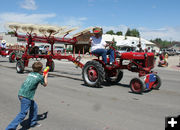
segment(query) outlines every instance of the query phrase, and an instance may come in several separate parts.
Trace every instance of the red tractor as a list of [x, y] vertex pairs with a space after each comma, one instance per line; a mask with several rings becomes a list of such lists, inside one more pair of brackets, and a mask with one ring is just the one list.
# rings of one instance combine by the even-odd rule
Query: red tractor
[[17, 54], [20, 54], [16, 52], [18, 52], [18, 50], [16, 49], [9, 49], [1, 48], [0, 46], [0, 55], [4, 57], [9, 56], [9, 62], [12, 62], [10, 63], [15, 62]]
[[[110, 83], [114, 84], [120, 82], [123, 76], [123, 69], [126, 69], [130, 71], [139, 73], [139, 77], [131, 79], [130, 86], [131, 90], [135, 93], [141, 93], [146, 90], [150, 90], [153, 88], [158, 90], [161, 85], [161, 80], [159, 76], [151, 70], [154, 68], [154, 54], [146, 52], [135, 52], [119, 53], [112, 47], [116, 53], [115, 54], [115, 66], [107, 67], [104, 62], [98, 58], [91, 61], [88, 61], [85, 65], [80, 62], [80, 57], [75, 58], [75, 56], [69, 55], [58, 55], [53, 53], [53, 45], [57, 42], [63, 42], [68, 43], [74, 45], [77, 43], [77, 38], [84, 33], [86, 33], [91, 29], [89, 28], [74, 35], [73, 38], [64, 38], [68, 33], [74, 29], [67, 30], [63, 33], [61, 28], [57, 29], [53, 27], [38, 27], [35, 25], [26, 25], [14, 24], [10, 24], [9, 27], [14, 30], [17, 37], [26, 39], [27, 43], [25, 52], [21, 57], [17, 57], [17, 61], [16, 68], [18, 73], [22, 73], [25, 67], [28, 67], [29, 59], [34, 58], [42, 58], [47, 59], [46, 66], [50, 66], [50, 71], [54, 71], [54, 67], [55, 67], [53, 59], [61, 60], [62, 59], [66, 59], [75, 63], [78, 67], [82, 68], [82, 76], [84, 81], [88, 86], [95, 87], [100, 87], [105, 80]], [[47, 55], [38, 54], [38, 48], [34, 46], [34, 42], [49, 43], [51, 46], [51, 53]], [[20, 27], [25, 32], [27, 31], [26, 35], [18, 35], [17, 31]], [[63, 38], [59, 38], [55, 37], [56, 33], [64, 34], [64, 35]], [[38, 29], [44, 36], [39, 36], [35, 33]], [[108, 61], [109, 63], [109, 58]]]
[[130, 87], [133, 93], [141, 93], [146, 90], [157, 89], [161, 86], [161, 80], [159, 76], [154, 72], [152, 70], [154, 67], [154, 55], [153, 53], [143, 52], [134, 52], [118, 53], [115, 49], [115, 67], [106, 67], [106, 66], [102, 60], [96, 59], [89, 61], [85, 64], [83, 68], [82, 75], [84, 82], [89, 86], [96, 87], [100, 87], [101, 85], [105, 80], [110, 83], [113, 84], [120, 82], [123, 77], [123, 69], [126, 69], [132, 72], [136, 72], [139, 73], [139, 77], [133, 78], [130, 82]]

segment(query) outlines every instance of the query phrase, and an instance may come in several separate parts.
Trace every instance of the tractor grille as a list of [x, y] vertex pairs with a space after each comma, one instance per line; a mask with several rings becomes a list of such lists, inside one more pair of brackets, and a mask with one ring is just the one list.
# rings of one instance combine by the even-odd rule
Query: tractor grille
[[147, 58], [148, 62], [147, 63], [147, 67], [154, 67], [154, 56], [148, 56]]

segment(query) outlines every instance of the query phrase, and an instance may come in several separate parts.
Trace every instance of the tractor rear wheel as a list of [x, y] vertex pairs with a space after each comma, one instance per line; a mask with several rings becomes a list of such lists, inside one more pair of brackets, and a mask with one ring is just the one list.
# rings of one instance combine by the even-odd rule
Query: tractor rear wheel
[[116, 75], [112, 77], [110, 77], [107, 73], [106, 78], [106, 80], [107, 82], [112, 84], [116, 84], [121, 81], [121, 80], [123, 77], [123, 71], [119, 69], [114, 70], [116, 71]]
[[16, 64], [16, 67], [17, 73], [23, 73], [24, 69], [24, 65], [22, 60], [18, 60]]
[[88, 86], [95, 87], [101, 87], [101, 83], [103, 82], [105, 78], [105, 74], [104, 69], [100, 63], [94, 60], [90, 61], [88, 61], [84, 66], [82, 72], [82, 77], [86, 85], [87, 84]]
[[16, 53], [13, 51], [12, 51], [9, 56], [9, 62], [11, 63], [15, 62], [16, 57]]
[[155, 73], [156, 79], [156, 80], [152, 87], [154, 89], [158, 90], [159, 89], [161, 85], [161, 81], [160, 77], [156, 74]]
[[143, 80], [139, 78], [133, 78], [130, 83], [130, 88], [133, 93], [140, 94], [145, 90], [145, 84]]

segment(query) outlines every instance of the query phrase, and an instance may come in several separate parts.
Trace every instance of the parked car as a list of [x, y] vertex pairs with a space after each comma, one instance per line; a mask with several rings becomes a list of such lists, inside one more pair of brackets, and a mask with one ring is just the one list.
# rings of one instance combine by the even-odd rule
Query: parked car
[[177, 55], [180, 55], [180, 50], [178, 50], [176, 51]]
[[166, 53], [165, 54], [167, 53], [169, 56], [173, 56], [176, 55], [176, 50], [174, 49], [170, 49], [164, 48], [160, 50], [160, 54], [162, 53]]
[[47, 54], [48, 50], [49, 48], [50, 50], [50, 45], [42, 45], [37, 47], [39, 47], [39, 53], [42, 54]]
[[[42, 54], [47, 54], [48, 50], [51, 51], [51, 46], [49, 45], [42, 45], [40, 46], [39, 47], [39, 53]], [[60, 46], [54, 46], [54, 50], [53, 48], [54, 52], [55, 53], [63, 53], [64, 52], [64, 48]]]

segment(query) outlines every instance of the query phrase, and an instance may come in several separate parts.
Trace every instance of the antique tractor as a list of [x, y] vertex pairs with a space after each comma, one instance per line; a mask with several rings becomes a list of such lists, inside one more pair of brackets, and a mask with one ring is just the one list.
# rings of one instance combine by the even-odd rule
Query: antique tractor
[[89, 86], [96, 87], [100, 87], [103, 82], [105, 81], [109, 83], [114, 84], [120, 82], [123, 77], [123, 69], [126, 69], [132, 72], [137, 72], [139, 73], [139, 77], [133, 78], [130, 82], [130, 87], [133, 93], [141, 93], [144, 91], [154, 89], [158, 89], [161, 85], [161, 80], [157, 73], [152, 71], [154, 67], [154, 55], [153, 53], [141, 52], [132, 52], [120, 53], [115, 50], [113, 51], [117, 52], [115, 54], [115, 66], [109, 67], [106, 66], [103, 61], [98, 58], [91, 61], [89, 61], [85, 64], [83, 68], [82, 75], [84, 82]]
[[[16, 58], [17, 60], [16, 69], [18, 73], [23, 73], [25, 67], [27, 67], [30, 59], [35, 58], [47, 59], [46, 66], [50, 66], [50, 71], [54, 71], [55, 65], [53, 59], [61, 60], [62, 59], [66, 59], [72, 62], [82, 69], [82, 76], [84, 81], [88, 86], [95, 87], [100, 87], [103, 82], [106, 81], [113, 84], [120, 82], [123, 76], [123, 69], [126, 69], [130, 71], [139, 73], [139, 77], [131, 79], [130, 86], [131, 90], [135, 93], [141, 93], [146, 90], [157, 89], [161, 86], [161, 80], [159, 76], [151, 70], [154, 68], [154, 54], [145, 52], [134, 52], [120, 53], [116, 51], [113, 47], [111, 47], [115, 52], [115, 61], [114, 66], [109, 67], [105, 65], [103, 61], [98, 58], [91, 61], [88, 61], [85, 65], [80, 62], [80, 57], [75, 58], [75, 54], [71, 55], [63, 55], [59, 54], [59, 55], [53, 53], [53, 45], [57, 42], [61, 42], [68, 43], [74, 46], [77, 42], [77, 38], [81, 35], [89, 32], [92, 28], [88, 28], [80, 32], [75, 34], [72, 38], [65, 38], [69, 33], [76, 29], [66, 29], [63, 27], [59, 27], [39, 25], [11, 23], [7, 26], [15, 32], [15, 36], [22, 38], [27, 40], [26, 50], [22, 56]], [[51, 50], [50, 54], [44, 55], [38, 53], [38, 49], [35, 48], [35, 42], [47, 43], [51, 45]], [[18, 30], [26, 34], [27, 35], [19, 35]], [[61, 38], [56, 37], [57, 33], [59, 35], [63, 35], [63, 37]], [[30, 54], [32, 47], [34, 47], [33, 53]], [[108, 61], [109, 63], [109, 58]]]
[[0, 55], [3, 57], [9, 56], [9, 62], [12, 63], [16, 61], [16, 56], [21, 52], [17, 49], [11, 49], [7, 48], [9, 49], [1, 48], [0, 46]]

